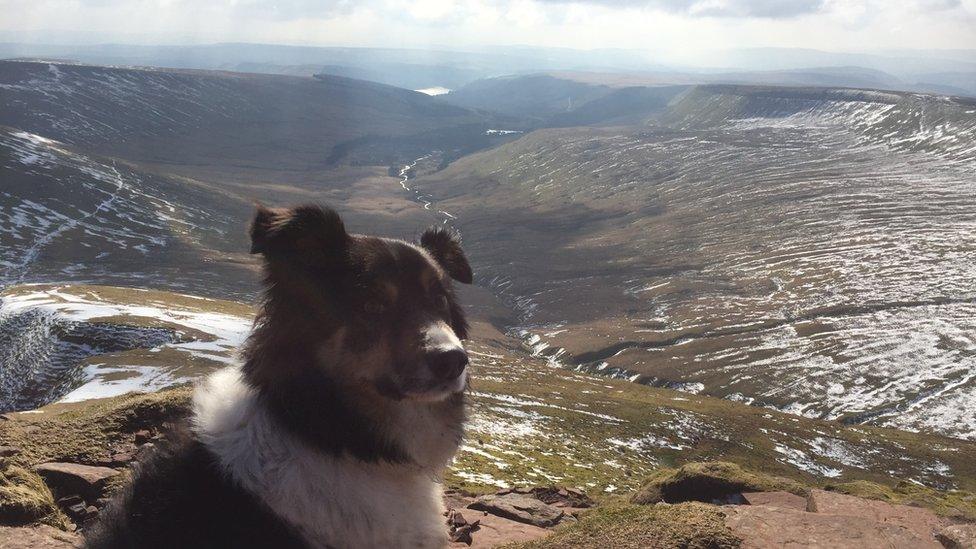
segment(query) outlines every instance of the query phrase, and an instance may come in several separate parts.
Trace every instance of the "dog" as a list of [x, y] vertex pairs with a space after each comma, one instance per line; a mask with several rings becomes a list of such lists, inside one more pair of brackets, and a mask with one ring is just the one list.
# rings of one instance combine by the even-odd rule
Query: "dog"
[[463, 431], [468, 358], [462, 343], [469, 329], [451, 282], [472, 283], [472, 272], [455, 233], [439, 227], [426, 230], [417, 243], [347, 233], [339, 214], [328, 208], [308, 205], [287, 209], [258, 208], [250, 230], [251, 252], [263, 256], [265, 291], [255, 325], [242, 350], [243, 364], [213, 373], [195, 389], [189, 424], [135, 472], [133, 481], [108, 505], [86, 538], [87, 547], [230, 547], [429, 548], [448, 544], [439, 477], [460, 446]]

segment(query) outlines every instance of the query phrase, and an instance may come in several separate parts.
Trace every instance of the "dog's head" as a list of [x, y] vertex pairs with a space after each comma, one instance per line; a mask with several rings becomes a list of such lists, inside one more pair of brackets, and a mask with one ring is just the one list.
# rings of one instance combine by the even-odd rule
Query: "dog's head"
[[452, 287], [452, 280], [471, 284], [473, 274], [454, 233], [436, 227], [425, 231], [417, 243], [348, 233], [336, 211], [322, 207], [304, 206], [288, 209], [270, 209], [259, 207], [251, 227], [252, 253], [264, 255], [267, 291], [260, 323], [265, 353], [295, 354], [286, 365], [281, 360], [257, 362], [264, 364], [274, 362], [276, 371], [248, 371], [252, 378], [298, 374], [305, 368], [322, 368], [337, 382], [377, 393], [382, 398], [400, 400], [441, 401], [466, 389], [468, 356], [460, 341], [467, 337], [467, 324]]

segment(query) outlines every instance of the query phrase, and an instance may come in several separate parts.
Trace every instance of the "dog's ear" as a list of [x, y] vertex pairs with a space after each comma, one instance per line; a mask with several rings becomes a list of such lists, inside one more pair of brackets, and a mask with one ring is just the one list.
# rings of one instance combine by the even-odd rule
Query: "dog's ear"
[[292, 208], [267, 208], [259, 204], [250, 228], [251, 246], [250, 253], [271, 256], [292, 253], [308, 254], [315, 256], [337, 252], [344, 250], [348, 244], [349, 237], [338, 214], [330, 208], [312, 205], [305, 205]]
[[424, 232], [420, 239], [420, 245], [429, 252], [453, 279], [466, 284], [472, 283], [473, 279], [472, 270], [461, 248], [460, 241], [456, 233], [441, 227], [431, 227]]

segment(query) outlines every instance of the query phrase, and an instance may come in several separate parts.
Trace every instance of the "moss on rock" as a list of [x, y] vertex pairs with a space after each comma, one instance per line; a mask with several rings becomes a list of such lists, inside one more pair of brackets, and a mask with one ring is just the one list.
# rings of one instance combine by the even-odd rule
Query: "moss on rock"
[[661, 502], [675, 503], [690, 501], [700, 501], [709, 502], [722, 499], [730, 495], [743, 492], [785, 491], [805, 496], [808, 492], [806, 487], [792, 480], [770, 476], [746, 470], [733, 463], [721, 462], [706, 462], [704, 463], [688, 463], [676, 469], [663, 469], [651, 476], [644, 485], [631, 499], [633, 503], [646, 505]]
[[[34, 413], [9, 415], [5, 421], [0, 421], [0, 440], [20, 451], [15, 455], [0, 461], [0, 525], [15, 526], [45, 524], [64, 530], [70, 522], [57, 506], [50, 490], [39, 475], [29, 469], [42, 462], [61, 461], [95, 466], [109, 457], [117, 445], [130, 445], [134, 432], [144, 429], [155, 429], [184, 417], [189, 408], [190, 388], [179, 388], [149, 394], [131, 394], [74, 404], [58, 404], [45, 407]], [[129, 474], [114, 476], [107, 487], [109, 494], [127, 482]]]
[[579, 522], [558, 530], [551, 536], [532, 542], [507, 546], [511, 549], [591, 549], [605, 549], [609, 547], [624, 549], [638, 548], [659, 549], [677, 548], [698, 549], [722, 549], [739, 547], [741, 541], [725, 525], [725, 516], [719, 507], [695, 502], [672, 505], [663, 504], [651, 506], [610, 504], [593, 510], [584, 515]]
[[64, 461], [95, 466], [108, 458], [116, 445], [128, 441], [134, 432], [143, 429], [156, 429], [185, 416], [188, 411], [191, 392], [189, 388], [178, 388], [147, 394], [128, 394], [106, 399], [90, 401], [77, 404], [59, 404], [41, 408], [40, 413], [14, 414], [15, 420], [0, 422], [0, 440], [21, 450], [12, 460], [16, 464], [29, 467], [47, 461]]
[[41, 523], [65, 530], [68, 525], [67, 519], [56, 505], [51, 492], [39, 476], [27, 469], [5, 462], [0, 468], [0, 524], [7, 526], [18, 526]]

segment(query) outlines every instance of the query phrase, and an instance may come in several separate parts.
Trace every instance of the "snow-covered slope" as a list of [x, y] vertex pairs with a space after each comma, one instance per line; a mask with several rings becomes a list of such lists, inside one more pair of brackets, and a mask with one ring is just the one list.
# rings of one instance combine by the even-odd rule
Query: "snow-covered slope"
[[683, 129], [699, 129], [741, 125], [748, 127], [758, 124], [763, 126], [840, 128], [855, 135], [864, 142], [884, 144], [896, 150], [931, 152], [952, 161], [976, 162], [976, 99], [854, 89], [759, 88], [743, 86], [702, 86], [690, 89], [662, 119], [668, 124]]
[[443, 172], [412, 182], [438, 208], [452, 213], [483, 279], [524, 312], [524, 328], [535, 349], [570, 364], [651, 384], [701, 392], [816, 417], [835, 418], [976, 438], [976, 171], [975, 108], [951, 98], [843, 90], [698, 90], [675, 104], [663, 127], [541, 130], [489, 152], [462, 159]]
[[250, 329], [251, 311], [248, 306], [230, 302], [155, 291], [93, 286], [51, 285], [12, 286], [0, 294], [0, 411], [27, 410], [55, 401], [69, 402], [112, 396], [131, 391], [150, 391], [191, 381], [216, 367], [235, 361], [237, 350]]
[[246, 295], [253, 291], [250, 272], [219, 260], [235, 252], [242, 255], [246, 242], [241, 220], [248, 214], [251, 205], [201, 185], [140, 171], [121, 162], [87, 155], [66, 144], [20, 130], [0, 127], [0, 271], [0, 286], [18, 282], [82, 280], [179, 288], [209, 295]]

